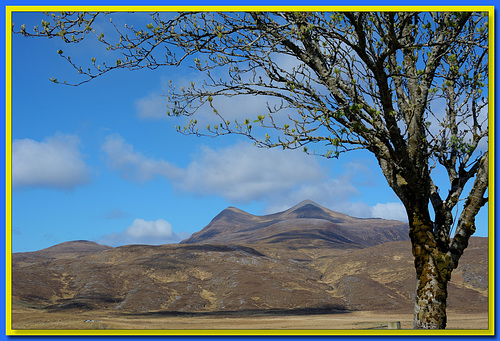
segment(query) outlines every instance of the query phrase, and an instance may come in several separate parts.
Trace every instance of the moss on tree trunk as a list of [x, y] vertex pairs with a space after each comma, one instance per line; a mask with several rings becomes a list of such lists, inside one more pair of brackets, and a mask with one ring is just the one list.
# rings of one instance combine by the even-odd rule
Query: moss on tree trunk
[[447, 253], [447, 248], [444, 250], [440, 250], [436, 241], [435, 236], [432, 231], [432, 223], [428, 217], [427, 211], [423, 215], [421, 210], [415, 210], [412, 215], [411, 228], [410, 236], [412, 241], [412, 250], [415, 260], [416, 278], [417, 282], [414, 306], [414, 329], [445, 329], [447, 320], [446, 310], [447, 290], [447, 285], [451, 277], [451, 258]]
[[417, 276], [417, 281], [416, 294], [414, 306], [414, 329], [445, 329], [447, 321], [446, 309], [447, 291], [447, 285], [449, 280], [448, 271], [446, 264], [446, 255], [434, 255], [438, 252], [432, 254], [427, 256], [425, 264], [421, 264], [421, 271]]

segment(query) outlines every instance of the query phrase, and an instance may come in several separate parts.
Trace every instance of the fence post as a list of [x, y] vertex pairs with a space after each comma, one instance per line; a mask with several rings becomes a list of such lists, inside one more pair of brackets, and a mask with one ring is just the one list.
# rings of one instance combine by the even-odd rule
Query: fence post
[[396, 321], [398, 322], [389, 322], [388, 325], [388, 329], [401, 329], [401, 325], [400, 321]]

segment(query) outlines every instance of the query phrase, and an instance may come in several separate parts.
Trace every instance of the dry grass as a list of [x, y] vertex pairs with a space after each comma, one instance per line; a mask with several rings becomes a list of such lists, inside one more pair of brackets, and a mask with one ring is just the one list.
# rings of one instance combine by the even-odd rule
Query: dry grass
[[[389, 322], [400, 321], [402, 329], [412, 329], [412, 314], [382, 314], [378, 312], [359, 311], [341, 314], [288, 316], [152, 316], [137, 316], [113, 315], [108, 312], [98, 311], [75, 313], [62, 312], [56, 313], [43, 312], [35, 309], [19, 309], [12, 312], [12, 330], [71, 330], [102, 329], [125, 330], [139, 329], [146, 330], [223, 330], [227, 329], [272, 330], [299, 330], [320, 330], [337, 329], [346, 330], [386, 328]], [[449, 312], [448, 321], [448, 329], [488, 329], [488, 315], [484, 313], [480, 314], [469, 314]]]

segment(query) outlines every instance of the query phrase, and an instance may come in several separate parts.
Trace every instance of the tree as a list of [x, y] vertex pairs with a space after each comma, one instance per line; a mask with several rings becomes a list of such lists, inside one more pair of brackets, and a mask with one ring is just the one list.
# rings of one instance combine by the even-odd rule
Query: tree
[[[170, 117], [194, 116], [185, 127], [176, 127], [180, 133], [213, 136], [240, 134], [248, 137], [261, 147], [303, 148], [305, 152], [331, 158], [353, 149], [366, 149], [375, 156], [388, 183], [406, 208], [417, 282], [414, 310], [414, 328], [435, 329], [446, 327], [447, 284], [475, 229], [475, 217], [487, 200], [488, 179], [488, 90], [489, 57], [488, 12], [350, 12], [314, 13], [310, 12], [186, 13], [151, 13], [149, 23], [139, 27], [128, 25], [120, 28], [111, 22], [116, 30], [115, 41], [94, 30], [92, 26], [97, 19], [110, 13], [69, 13], [47, 14], [48, 19], [29, 33], [23, 25], [17, 32], [27, 36], [60, 37], [65, 43], [79, 42], [93, 33], [114, 58], [111, 64], [91, 59], [90, 67], [83, 67], [59, 50], [59, 54], [85, 77], [78, 85], [117, 69], [137, 69], [187, 65], [205, 74], [205, 82], [178, 89], [172, 84], [167, 98]], [[229, 121], [217, 110], [216, 97], [250, 95], [276, 100], [267, 104], [267, 112], [252, 119]], [[221, 123], [198, 129], [196, 114], [202, 106], [209, 106]], [[440, 192], [432, 176], [439, 167], [447, 171], [449, 187]], [[459, 201], [464, 201], [463, 208], [458, 212]], [[464, 194], [467, 183], [471, 189]], [[309, 148], [313, 143], [317, 150]]]

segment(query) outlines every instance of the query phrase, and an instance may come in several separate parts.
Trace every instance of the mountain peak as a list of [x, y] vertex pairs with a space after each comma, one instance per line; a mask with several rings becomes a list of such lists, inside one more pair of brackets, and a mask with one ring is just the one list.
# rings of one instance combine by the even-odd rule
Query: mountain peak
[[248, 213], [238, 208], [233, 206], [230, 206], [228, 207], [221, 212], [228, 211], [229, 211], [241, 213]]
[[336, 212], [331, 211], [319, 205], [311, 200], [304, 200], [283, 213], [290, 219], [322, 219], [326, 220], [331, 221], [332, 217], [336, 215]]
[[302, 201], [296, 205], [290, 208], [288, 211], [293, 211], [304, 207], [305, 206], [313, 206], [317, 208], [323, 209], [323, 207], [313, 201], [309, 199], [307, 199]]

